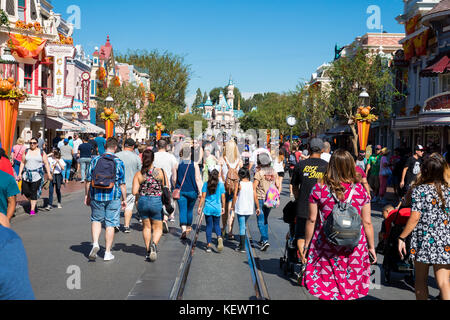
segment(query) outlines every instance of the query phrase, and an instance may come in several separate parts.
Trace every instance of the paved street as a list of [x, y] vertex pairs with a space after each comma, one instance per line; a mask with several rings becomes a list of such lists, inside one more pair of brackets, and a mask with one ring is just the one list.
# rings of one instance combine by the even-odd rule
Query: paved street
[[[128, 234], [120, 233], [116, 234], [113, 252], [116, 258], [110, 262], [104, 262], [102, 258], [104, 253], [104, 237], [100, 242], [102, 249], [96, 262], [89, 262], [87, 257], [91, 248], [90, 223], [90, 210], [82, 204], [82, 193], [75, 193], [63, 199], [63, 209], [55, 209], [50, 212], [42, 212], [37, 216], [22, 215], [13, 220], [13, 228], [22, 237], [29, 259], [30, 278], [37, 299], [163, 299], [167, 299], [174, 284], [187, 243], [180, 242], [179, 237], [180, 231], [176, 223], [171, 224], [170, 233], [162, 238], [159, 249], [158, 260], [154, 263], [144, 262], [145, 251], [141, 234], [141, 226], [135, 218], [132, 222], [132, 233]], [[183, 299], [207, 300], [254, 299], [255, 295], [247, 255], [234, 252], [235, 242], [225, 241], [225, 248], [221, 254], [205, 252], [205, 233], [202, 225], [184, 293]], [[270, 217], [270, 248], [265, 252], [256, 250], [270, 297], [275, 300], [315, 300], [305, 290], [297, 285], [294, 279], [287, 279], [279, 267], [279, 259], [283, 254], [287, 226], [282, 220], [282, 208], [289, 200], [288, 186], [286, 178], [280, 208], [272, 211]], [[410, 300], [415, 299], [414, 292], [403, 280], [403, 275], [394, 273], [392, 286], [385, 286], [383, 276], [380, 289], [371, 290], [367, 299], [385, 299]], [[67, 281], [73, 273], [73, 269], [67, 270], [72, 266], [79, 267], [81, 278], [81, 289], [68, 289]], [[372, 212], [376, 235], [380, 229], [382, 218], [377, 206]], [[251, 236], [256, 242], [260, 239], [254, 215], [249, 221]], [[437, 296], [438, 292], [431, 276], [430, 296]], [[378, 256], [380, 264], [383, 257]]]

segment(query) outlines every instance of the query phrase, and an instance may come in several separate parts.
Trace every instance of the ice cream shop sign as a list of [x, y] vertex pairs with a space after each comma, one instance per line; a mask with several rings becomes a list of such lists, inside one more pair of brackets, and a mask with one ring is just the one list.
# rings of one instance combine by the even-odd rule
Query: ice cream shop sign
[[66, 66], [67, 58], [74, 58], [75, 52], [75, 48], [71, 45], [51, 44], [47, 44], [45, 50], [47, 57], [53, 57], [54, 66], [53, 75], [53, 90], [52, 95], [47, 96], [46, 101], [47, 107], [55, 108], [61, 111], [72, 111], [74, 96], [66, 96]]

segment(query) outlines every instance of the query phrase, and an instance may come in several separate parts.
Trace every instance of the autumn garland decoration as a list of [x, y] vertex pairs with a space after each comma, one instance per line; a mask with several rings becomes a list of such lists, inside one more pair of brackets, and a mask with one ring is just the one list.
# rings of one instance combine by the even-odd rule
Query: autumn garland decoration
[[11, 104], [17, 101], [22, 102], [28, 99], [28, 93], [24, 90], [18, 87], [19, 86], [19, 82], [16, 83], [14, 79], [14, 78], [9, 77], [11, 78], [5, 79], [1, 79], [0, 82], [0, 100], [10, 100]]
[[370, 113], [370, 112], [375, 109], [369, 106], [367, 107], [359, 107], [358, 110], [357, 114], [353, 118], [354, 121], [359, 121], [371, 123], [376, 121], [378, 120], [378, 116], [375, 115]]
[[26, 30], [30, 30], [30, 31], [34, 29], [36, 32], [37, 33], [42, 33], [42, 27], [40, 23], [39, 22], [31, 23], [25, 23], [25, 21], [24, 21], [19, 20], [15, 22], [15, 27], [19, 29]]
[[104, 112], [101, 113], [100, 118], [105, 121], [109, 121], [108, 120], [115, 122], [119, 119], [119, 116], [116, 112], [115, 114], [115, 109], [111, 107], [111, 108], [104, 107]]
[[98, 80], [102, 81], [105, 80], [106, 76], [106, 72], [105, 68], [101, 67], [97, 70], [97, 76]]

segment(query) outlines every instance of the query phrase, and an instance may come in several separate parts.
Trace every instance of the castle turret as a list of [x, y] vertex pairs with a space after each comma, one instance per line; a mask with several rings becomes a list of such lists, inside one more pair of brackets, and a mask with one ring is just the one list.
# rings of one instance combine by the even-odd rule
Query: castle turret
[[227, 102], [231, 109], [235, 108], [234, 107], [234, 97], [235, 99], [234, 92], [234, 87], [235, 89], [231, 76], [229, 82], [229, 83], [227, 87], [227, 97], [226, 95]]

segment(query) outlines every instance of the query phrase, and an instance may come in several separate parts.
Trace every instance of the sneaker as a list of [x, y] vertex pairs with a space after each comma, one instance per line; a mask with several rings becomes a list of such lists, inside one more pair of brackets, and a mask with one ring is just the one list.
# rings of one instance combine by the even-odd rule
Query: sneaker
[[100, 249], [99, 245], [97, 243], [96, 245], [94, 244], [89, 255], [89, 260], [91, 261], [95, 261], [97, 256], [97, 254]]
[[150, 251], [147, 251], [145, 258], [146, 261], [150, 261]]
[[104, 261], [110, 261], [114, 259], [115, 258], [114, 255], [113, 256], [111, 252], [105, 252], [104, 259]]
[[246, 252], [245, 247], [242, 248], [239, 246], [235, 248], [235, 251], [238, 252], [245, 253]]
[[35, 211], [31, 210], [33, 211], [30, 211], [30, 216], [35, 216], [36, 215]]
[[223, 248], [223, 240], [220, 236], [218, 239], [218, 243], [217, 248], [218, 252], [222, 252]]
[[124, 227], [124, 228], [123, 232], [126, 233], [130, 233], [131, 232], [130, 227]]
[[167, 234], [168, 232], [169, 234], [169, 229], [167, 221], [163, 221], [163, 233]]
[[260, 250], [262, 251], [266, 251], [267, 249], [270, 245], [268, 241], [264, 241], [261, 246]]
[[62, 207], [61, 203], [58, 203], [57, 208], [61, 209]]
[[152, 262], [156, 261], [157, 257], [157, 251], [156, 244], [152, 243], [150, 246], [149, 260]]
[[114, 226], [115, 233], [121, 232], [120, 231], [120, 227], [116, 226], [115, 228]]
[[175, 222], [175, 217], [174, 216], [170, 216], [169, 219], [170, 222]]
[[45, 209], [45, 210], [49, 211], [53, 209], [53, 206], [49, 205], [43, 209]]
[[206, 250], [207, 253], [211, 253], [212, 251], [211, 246], [209, 245], [207, 245]]

